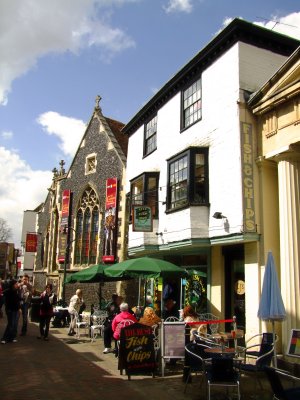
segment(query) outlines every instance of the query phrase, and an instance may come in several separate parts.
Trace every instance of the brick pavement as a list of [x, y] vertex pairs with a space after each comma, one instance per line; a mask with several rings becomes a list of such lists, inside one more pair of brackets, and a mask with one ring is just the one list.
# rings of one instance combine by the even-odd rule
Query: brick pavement
[[[180, 369], [166, 369], [166, 377], [134, 376], [129, 382], [126, 376], [120, 374], [117, 368], [117, 360], [113, 354], [102, 355], [103, 343], [101, 337], [92, 343], [88, 338], [83, 337], [79, 340], [68, 336], [66, 328], [50, 328], [49, 342], [37, 340], [38, 328], [37, 323], [29, 323], [28, 333], [26, 337], [18, 337], [18, 343], [1, 344], [0, 351], [0, 400], [80, 400], [84, 399], [89, 400], [113, 400], [123, 398], [146, 400], [152, 399], [173, 400], [205, 400], [205, 388], [199, 389], [199, 378], [193, 378], [193, 383], [188, 385], [187, 394], [183, 393], [182, 373]], [[246, 400], [252, 398], [254, 386], [254, 380], [243, 376], [241, 384], [242, 398]], [[257, 395], [260, 400], [268, 400], [272, 398], [267, 382], [264, 382], [265, 390]], [[0, 321], [0, 336], [3, 333], [7, 319], [3, 317]], [[213, 398], [218, 400], [223, 398], [222, 392], [218, 391]]]

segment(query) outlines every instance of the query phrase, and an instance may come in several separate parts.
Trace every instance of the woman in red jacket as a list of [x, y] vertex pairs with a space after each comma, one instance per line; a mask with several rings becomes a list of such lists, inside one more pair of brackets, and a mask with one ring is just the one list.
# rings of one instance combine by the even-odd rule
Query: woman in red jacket
[[127, 303], [121, 303], [120, 306], [120, 313], [116, 315], [112, 322], [112, 324], [113, 336], [115, 340], [120, 340], [120, 334], [121, 330], [125, 325], [126, 327], [126, 322], [124, 321], [131, 321], [134, 323], [138, 322], [136, 318], [133, 314], [128, 311], [129, 307]]

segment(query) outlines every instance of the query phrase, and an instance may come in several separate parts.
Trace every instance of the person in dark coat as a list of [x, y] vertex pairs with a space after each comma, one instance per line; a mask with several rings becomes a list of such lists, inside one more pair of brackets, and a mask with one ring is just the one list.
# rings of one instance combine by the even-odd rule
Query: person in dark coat
[[116, 315], [120, 312], [119, 306], [120, 302], [120, 298], [117, 293], [112, 295], [112, 301], [107, 304], [106, 308], [108, 315], [104, 325], [103, 337], [104, 337], [104, 347], [103, 353], [105, 354], [110, 353], [115, 351], [111, 348], [112, 339], [113, 335], [112, 326], [112, 321]]
[[19, 289], [19, 285], [16, 279], [11, 279], [8, 288], [3, 291], [4, 298], [5, 310], [7, 318], [7, 325], [1, 340], [1, 343], [4, 344], [8, 342], [13, 342], [13, 343], [17, 342], [16, 335], [17, 337], [17, 331], [19, 316], [21, 312], [21, 299]]
[[51, 319], [53, 315], [53, 307], [56, 303], [57, 302], [57, 298], [55, 294], [53, 293], [52, 288], [52, 284], [47, 284], [45, 288], [45, 291], [41, 294], [40, 299], [40, 321], [39, 326], [40, 332], [40, 336], [38, 336], [38, 340], [42, 338], [47, 341], [49, 340], [48, 337], [49, 328]]

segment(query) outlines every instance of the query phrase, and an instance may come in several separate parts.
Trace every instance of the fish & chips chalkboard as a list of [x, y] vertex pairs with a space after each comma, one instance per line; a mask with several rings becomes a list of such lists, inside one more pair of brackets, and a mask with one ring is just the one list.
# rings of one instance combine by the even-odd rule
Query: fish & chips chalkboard
[[128, 377], [135, 374], [140, 375], [152, 373], [150, 374], [154, 375], [156, 367], [154, 346], [152, 328], [138, 323], [134, 323], [121, 329], [119, 352], [119, 370], [125, 370]]

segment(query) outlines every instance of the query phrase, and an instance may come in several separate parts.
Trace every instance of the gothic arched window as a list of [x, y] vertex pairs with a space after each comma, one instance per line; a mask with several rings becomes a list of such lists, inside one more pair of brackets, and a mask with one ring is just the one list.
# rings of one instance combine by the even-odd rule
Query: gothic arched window
[[99, 227], [99, 200], [94, 190], [89, 187], [84, 192], [81, 198], [77, 212], [76, 219], [76, 232], [75, 255], [75, 264], [96, 264]]

